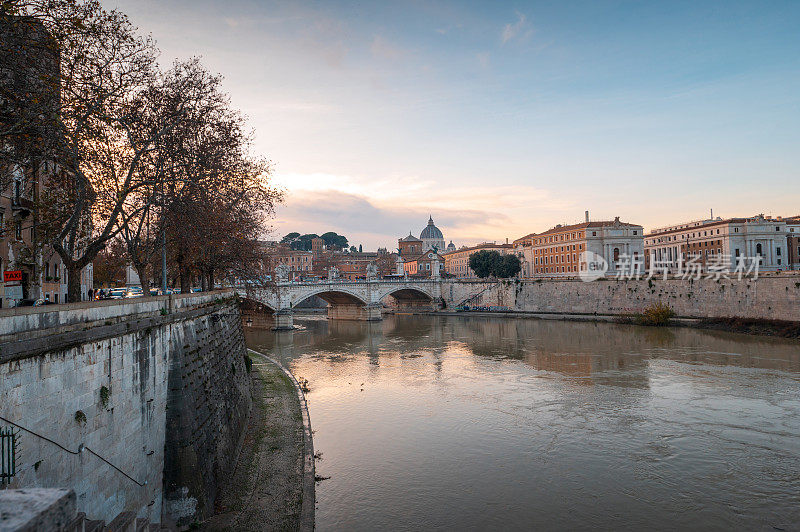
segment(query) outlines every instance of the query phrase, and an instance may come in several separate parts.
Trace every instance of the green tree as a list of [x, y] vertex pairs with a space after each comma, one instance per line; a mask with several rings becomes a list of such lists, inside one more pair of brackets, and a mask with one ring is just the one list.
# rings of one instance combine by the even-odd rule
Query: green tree
[[300, 237], [300, 233], [298, 232], [292, 232], [283, 237], [283, 238], [280, 243], [286, 243], [290, 244], [299, 237]]
[[334, 232], [327, 232], [319, 236], [325, 241], [325, 245], [329, 248], [333, 248], [346, 249], [348, 246], [348, 239], [345, 237]]
[[507, 254], [502, 256], [497, 265], [494, 275], [499, 278], [511, 278], [518, 274], [521, 270], [521, 260], [515, 255], [511, 254]]
[[498, 265], [501, 260], [501, 256], [499, 252], [490, 250], [481, 250], [471, 255], [469, 259], [469, 265], [478, 277], [485, 278], [495, 274]]

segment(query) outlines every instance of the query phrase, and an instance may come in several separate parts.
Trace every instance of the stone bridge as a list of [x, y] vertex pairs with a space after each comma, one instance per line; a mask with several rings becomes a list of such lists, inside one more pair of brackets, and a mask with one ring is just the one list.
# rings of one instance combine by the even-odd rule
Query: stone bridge
[[410, 279], [358, 281], [338, 280], [315, 282], [279, 282], [273, 286], [255, 287], [255, 286], [239, 289], [239, 295], [244, 299], [243, 308], [244, 312], [274, 314], [275, 329], [287, 329], [293, 326], [293, 310], [298, 304], [316, 295], [328, 303], [328, 319], [341, 319], [373, 321], [382, 320], [381, 311], [387, 298], [392, 306], [400, 309], [407, 308], [422, 308], [434, 310], [441, 308], [442, 302], [442, 281], [438, 279]]

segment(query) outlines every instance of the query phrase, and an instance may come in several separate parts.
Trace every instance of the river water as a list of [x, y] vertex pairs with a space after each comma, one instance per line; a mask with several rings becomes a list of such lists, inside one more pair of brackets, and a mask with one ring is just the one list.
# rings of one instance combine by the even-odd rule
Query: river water
[[294, 320], [302, 329], [292, 332], [248, 331], [248, 345], [280, 359], [295, 375], [309, 380], [308, 397], [315, 450], [323, 453], [316, 474], [331, 477], [317, 484], [317, 526], [319, 530], [617, 529], [800, 530], [800, 342], [681, 328], [648, 328], [629, 325], [460, 316], [392, 316], [379, 323], [327, 321], [324, 317]]

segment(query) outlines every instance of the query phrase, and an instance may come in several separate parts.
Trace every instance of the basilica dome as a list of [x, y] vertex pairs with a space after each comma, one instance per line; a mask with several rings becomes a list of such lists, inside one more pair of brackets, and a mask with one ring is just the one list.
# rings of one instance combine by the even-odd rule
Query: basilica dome
[[426, 227], [422, 231], [419, 238], [423, 241], [425, 249], [431, 249], [436, 248], [437, 251], [443, 252], [446, 246], [444, 240], [443, 232], [437, 228], [431, 216]]

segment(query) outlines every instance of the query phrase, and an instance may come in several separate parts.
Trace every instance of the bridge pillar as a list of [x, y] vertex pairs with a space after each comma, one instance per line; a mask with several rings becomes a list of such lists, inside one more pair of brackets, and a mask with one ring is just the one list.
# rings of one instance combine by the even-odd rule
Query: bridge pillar
[[365, 316], [366, 321], [378, 321], [382, 320], [382, 310], [383, 306], [381, 302], [374, 302], [368, 304], [364, 306], [364, 310]]
[[293, 312], [291, 308], [284, 308], [275, 312], [275, 326], [272, 330], [293, 330]]

